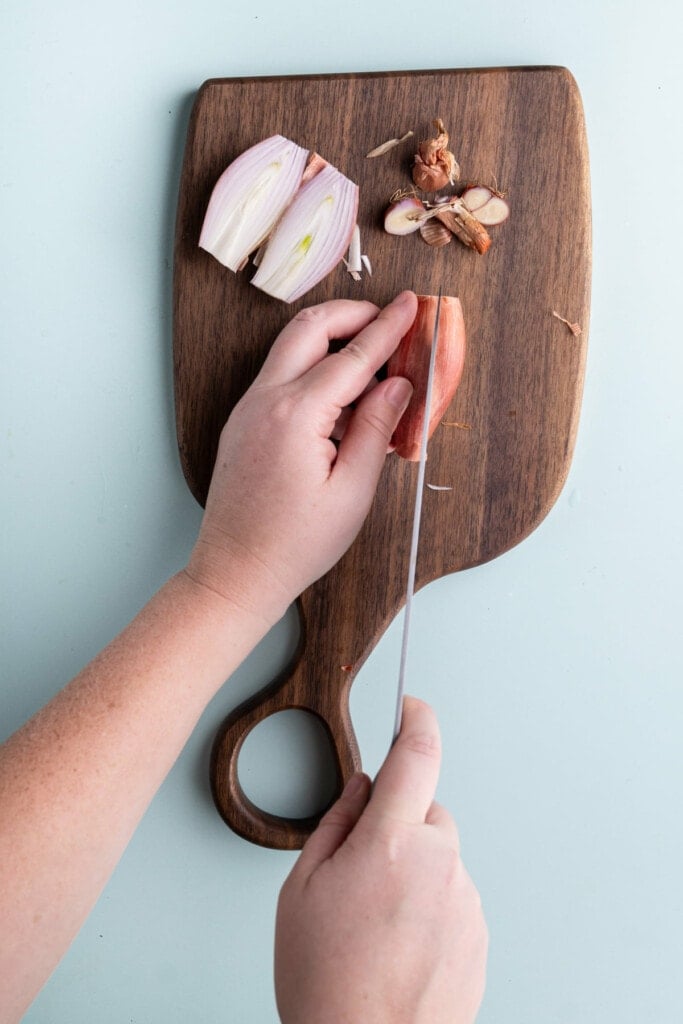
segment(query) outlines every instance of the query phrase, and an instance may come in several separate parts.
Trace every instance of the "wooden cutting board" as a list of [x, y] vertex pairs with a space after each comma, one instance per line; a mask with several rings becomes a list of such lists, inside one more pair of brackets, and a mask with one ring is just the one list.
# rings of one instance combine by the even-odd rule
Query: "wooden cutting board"
[[[276, 334], [301, 307], [336, 297], [365, 298], [383, 306], [403, 288], [461, 297], [467, 328], [468, 348], [462, 384], [430, 443], [427, 482], [452, 490], [425, 490], [416, 589], [441, 576], [485, 562], [519, 543], [538, 525], [558, 497], [570, 465], [580, 409], [589, 319], [591, 252], [589, 168], [582, 105], [577, 85], [567, 69], [552, 67], [208, 80], [198, 93], [189, 126], [177, 213], [174, 276], [174, 375], [178, 440], [183, 469], [193, 495], [204, 504], [221, 428], [237, 400], [255, 377]], [[218, 811], [235, 831], [256, 843], [281, 848], [299, 848], [318, 818], [288, 820], [259, 811], [241, 791], [236, 756], [248, 731], [270, 713], [294, 706], [319, 716], [334, 748], [339, 787], [361, 764], [348, 710], [349, 689], [358, 670], [404, 602], [417, 466], [392, 456], [387, 459], [374, 506], [359, 537], [340, 564], [299, 598], [303, 640], [289, 670], [229, 715], [216, 738], [210, 771]], [[246, 148], [277, 132], [319, 153], [359, 184], [362, 249], [370, 258], [374, 273], [355, 284], [341, 266], [304, 298], [289, 307], [250, 286], [248, 271], [236, 277], [196, 245], [212, 187], [224, 168]], [[413, 128], [416, 140], [428, 137], [435, 117], [443, 118], [465, 181], [494, 185], [507, 192], [512, 212], [506, 224], [490, 229], [494, 245], [481, 257], [455, 241], [442, 249], [430, 249], [418, 236], [392, 237], [382, 231], [383, 210], [395, 189], [408, 186], [414, 139], [376, 160], [364, 157], [377, 144]], [[582, 326], [577, 337], [552, 311]]]

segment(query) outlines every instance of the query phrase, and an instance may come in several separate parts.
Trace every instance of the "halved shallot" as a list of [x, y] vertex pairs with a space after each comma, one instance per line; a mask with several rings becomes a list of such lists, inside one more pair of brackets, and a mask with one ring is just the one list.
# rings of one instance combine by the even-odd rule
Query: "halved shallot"
[[405, 196], [391, 202], [385, 213], [384, 222], [384, 230], [390, 234], [403, 236], [417, 231], [425, 218], [425, 207], [421, 200], [414, 196]]
[[488, 226], [495, 226], [506, 220], [510, 212], [510, 208], [504, 197], [500, 194], [484, 186], [473, 186], [466, 189], [462, 194], [461, 199], [466, 208], [475, 216], [479, 223]]
[[299, 188], [308, 157], [308, 151], [280, 135], [274, 135], [253, 146], [235, 159], [220, 176], [213, 190], [200, 234], [199, 245], [232, 271], [239, 271], [244, 267], [249, 257], [265, 240]]
[[298, 190], [268, 240], [252, 284], [274, 297], [287, 302], [294, 302], [321, 280], [339, 263], [347, 249], [356, 224], [359, 195], [358, 187], [335, 168], [328, 164]]

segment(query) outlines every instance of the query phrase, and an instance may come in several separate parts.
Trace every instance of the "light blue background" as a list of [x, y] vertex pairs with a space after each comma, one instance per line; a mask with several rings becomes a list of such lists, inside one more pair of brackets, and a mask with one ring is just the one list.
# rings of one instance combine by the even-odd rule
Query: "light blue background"
[[[119, 1], [116, 5], [4, 1], [0, 24], [0, 128], [2, 400], [2, 732], [7, 735], [44, 702], [120, 629], [189, 552], [201, 517], [180, 475], [174, 435], [170, 333], [172, 239], [179, 168], [192, 95], [204, 79], [217, 76], [548, 63], [569, 66], [583, 93], [591, 154], [594, 212], [594, 285], [587, 379], [578, 443], [570, 478], [551, 515], [525, 543], [491, 564], [435, 583], [419, 595], [414, 614], [409, 688], [434, 703], [443, 725], [445, 759], [439, 795], [459, 819], [466, 861], [482, 893], [492, 936], [488, 987], [480, 1024], [679, 1024], [683, 1017], [681, 916], [683, 709], [681, 642], [681, 237], [681, 21], [678, 3], [493, 1], [483, 5], [334, 2]], [[227, 830], [214, 812], [207, 789], [207, 756], [215, 728], [229, 708], [272, 677], [295, 643], [296, 623], [290, 613], [214, 700], [145, 818], [91, 919], [25, 1019], [32, 1024], [168, 1024], [275, 1021], [270, 955], [276, 894], [295, 856], [250, 846]], [[303, 743], [315, 770], [321, 758], [305, 726], [290, 722], [253, 736], [243, 760], [246, 787], [277, 811], [303, 811], [311, 801], [310, 779], [274, 772]], [[367, 768], [374, 772], [387, 745], [399, 651], [399, 622], [393, 623], [353, 687], [352, 708]]]

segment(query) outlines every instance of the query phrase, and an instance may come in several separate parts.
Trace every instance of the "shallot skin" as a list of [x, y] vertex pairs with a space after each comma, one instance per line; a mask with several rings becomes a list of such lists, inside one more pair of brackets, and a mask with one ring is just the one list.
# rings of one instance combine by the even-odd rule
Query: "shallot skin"
[[[392, 444], [398, 456], [410, 461], [419, 461], [423, 426], [430, 356], [438, 300], [437, 296], [418, 295], [418, 308], [416, 318], [387, 364], [388, 375], [404, 376], [412, 382], [414, 390], [410, 402], [393, 435]], [[442, 295], [431, 409], [429, 416], [429, 438], [433, 434], [453, 398], [461, 379], [465, 362], [466, 338], [464, 318], [461, 304], [458, 298]]]

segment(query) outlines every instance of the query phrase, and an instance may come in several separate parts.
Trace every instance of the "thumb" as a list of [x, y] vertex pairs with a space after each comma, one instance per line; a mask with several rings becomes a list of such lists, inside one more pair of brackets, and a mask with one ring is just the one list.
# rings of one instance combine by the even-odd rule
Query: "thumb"
[[402, 728], [377, 776], [367, 811], [368, 818], [387, 816], [407, 822], [418, 824], [425, 822], [432, 806], [438, 781], [441, 757], [440, 737], [438, 723], [434, 712], [427, 704], [412, 697], [404, 697]]
[[356, 476], [361, 468], [371, 475], [378, 476], [385, 459], [389, 442], [412, 396], [413, 388], [411, 382], [402, 377], [390, 377], [374, 387], [362, 397], [351, 417], [340, 444], [336, 462], [336, 469], [350, 469]]
[[326, 813], [303, 847], [297, 866], [306, 876], [310, 876], [320, 864], [331, 857], [343, 843], [358, 821], [367, 803], [370, 793], [370, 780], [364, 773], [355, 773], [348, 782], [340, 797]]

